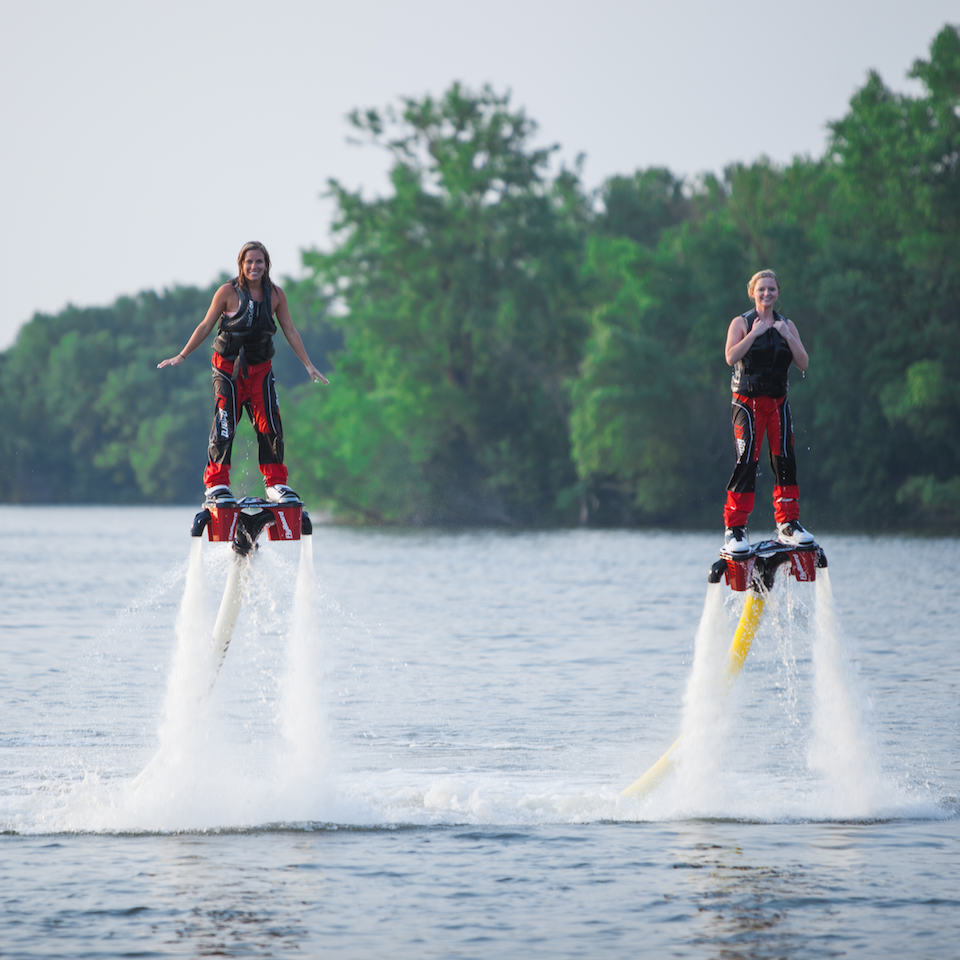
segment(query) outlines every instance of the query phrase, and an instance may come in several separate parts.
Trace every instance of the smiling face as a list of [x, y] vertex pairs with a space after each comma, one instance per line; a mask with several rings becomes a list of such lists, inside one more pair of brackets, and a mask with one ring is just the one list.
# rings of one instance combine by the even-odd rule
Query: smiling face
[[241, 265], [242, 275], [249, 282], [255, 283], [260, 282], [266, 269], [266, 259], [263, 252], [256, 248], [252, 248], [245, 253]]
[[777, 281], [771, 277], [761, 277], [756, 283], [753, 290], [753, 298], [758, 312], [762, 312], [766, 309], [771, 309], [777, 301], [780, 292]]
[[270, 257], [265, 247], [257, 241], [251, 241], [244, 245], [238, 256], [238, 273], [242, 286], [247, 286], [252, 283], [256, 285], [262, 282], [270, 283]]

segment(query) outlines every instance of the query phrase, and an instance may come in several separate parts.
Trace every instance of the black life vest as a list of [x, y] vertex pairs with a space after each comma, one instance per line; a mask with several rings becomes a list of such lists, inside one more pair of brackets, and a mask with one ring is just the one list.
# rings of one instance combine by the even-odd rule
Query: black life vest
[[240, 285], [237, 278], [231, 281], [240, 299], [239, 309], [232, 317], [222, 314], [218, 322], [218, 332], [212, 348], [226, 360], [235, 361], [243, 350], [243, 360], [251, 364], [262, 363], [273, 358], [275, 351], [273, 337], [276, 332], [276, 324], [272, 316], [271, 301], [271, 283], [263, 283], [264, 301], [258, 302], [253, 300], [246, 289]]
[[[745, 396], [767, 396], [778, 398], [786, 395], [788, 387], [787, 371], [794, 357], [787, 341], [772, 327], [756, 338], [744, 357], [735, 364], [731, 380], [731, 392]], [[757, 310], [752, 310], [742, 316], [749, 332], [757, 315]], [[786, 321], [780, 314], [774, 311], [775, 320]]]

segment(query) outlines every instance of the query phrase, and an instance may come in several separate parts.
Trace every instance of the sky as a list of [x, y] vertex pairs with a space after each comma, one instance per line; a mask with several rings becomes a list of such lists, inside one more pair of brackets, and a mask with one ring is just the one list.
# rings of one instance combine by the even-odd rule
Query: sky
[[655, 0], [484, 0], [327, 1], [319, 0], [168, 0], [162, 4], [134, 0], [0, 0], [0, 121], [4, 134], [0, 160], [0, 257], [5, 304], [0, 317], [0, 349], [5, 349], [34, 312], [112, 303], [118, 296], [181, 285], [206, 285], [234, 266], [240, 245], [255, 238], [270, 249], [274, 276], [302, 276], [300, 251], [330, 246], [331, 201], [323, 196], [330, 177], [370, 196], [387, 192], [387, 156], [375, 147], [350, 145], [346, 115], [355, 107], [383, 107], [405, 96], [440, 95], [456, 79], [475, 89], [488, 82], [539, 123], [538, 144], [559, 144], [562, 161], [585, 153], [584, 183], [592, 189], [611, 175], [656, 165], [688, 177], [765, 155], [780, 163], [823, 152], [829, 121], [844, 115], [849, 99], [874, 68], [894, 90], [919, 91], [905, 74], [944, 24], [960, 22], [958, 0], [793, 0]]

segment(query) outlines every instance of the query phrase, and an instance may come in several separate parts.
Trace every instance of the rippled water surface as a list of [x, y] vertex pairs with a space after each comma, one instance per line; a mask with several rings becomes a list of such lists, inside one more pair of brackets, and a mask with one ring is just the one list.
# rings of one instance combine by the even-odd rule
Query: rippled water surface
[[[815, 585], [779, 576], [743, 671], [729, 691], [718, 679], [744, 600], [723, 586], [707, 590], [706, 571], [717, 553], [717, 535], [590, 531], [511, 533], [376, 532], [322, 528], [304, 545], [265, 542], [244, 572], [242, 611], [214, 686], [208, 640], [233, 559], [223, 544], [190, 548], [191, 509], [0, 508], [0, 957], [228, 956], [459, 957], [957, 957], [960, 938], [960, 540], [819, 536], [831, 566]], [[672, 774], [645, 797], [621, 794], [682, 733]]]

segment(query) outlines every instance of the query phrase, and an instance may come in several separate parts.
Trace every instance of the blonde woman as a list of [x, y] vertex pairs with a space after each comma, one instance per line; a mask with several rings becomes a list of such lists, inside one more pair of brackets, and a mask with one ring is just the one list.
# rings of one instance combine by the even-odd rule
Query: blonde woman
[[725, 530], [724, 549], [732, 554], [749, 552], [747, 523], [754, 505], [756, 474], [761, 444], [766, 433], [775, 482], [773, 498], [779, 541], [799, 545], [813, 543], [813, 537], [799, 523], [799, 500], [792, 420], [787, 396], [789, 367], [794, 363], [802, 372], [808, 368], [809, 358], [794, 323], [773, 309], [780, 296], [779, 280], [773, 270], [761, 270], [751, 278], [747, 290], [755, 309], [730, 321], [725, 346], [725, 360], [734, 369], [731, 384], [733, 394], [732, 416], [737, 462], [728, 486], [724, 515]]

